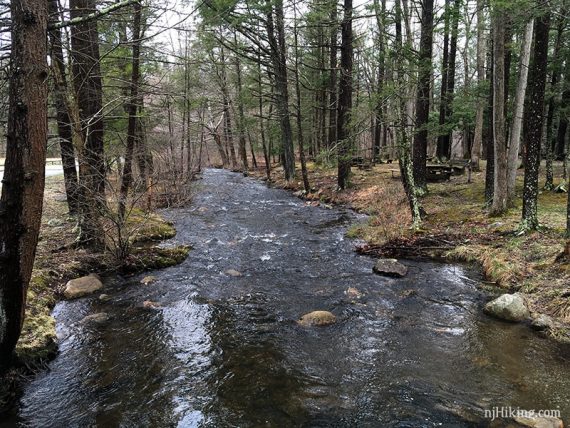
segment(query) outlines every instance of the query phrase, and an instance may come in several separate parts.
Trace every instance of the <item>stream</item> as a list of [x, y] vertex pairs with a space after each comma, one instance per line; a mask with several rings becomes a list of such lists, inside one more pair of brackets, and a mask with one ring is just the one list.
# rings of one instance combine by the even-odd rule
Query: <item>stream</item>
[[[61, 352], [48, 368], [27, 384], [14, 415], [0, 426], [61, 427], [293, 427], [452, 427], [485, 426], [484, 410], [505, 405], [525, 409], [559, 409], [566, 424], [570, 421], [570, 349], [538, 335], [524, 325], [501, 322], [482, 314], [481, 308], [487, 298], [478, 288], [479, 275], [465, 266], [421, 261], [404, 261], [410, 271], [404, 279], [385, 278], [372, 273], [373, 259], [354, 253], [355, 242], [344, 237], [349, 224], [365, 220], [347, 209], [314, 207], [282, 190], [269, 188], [260, 182], [229, 171], [208, 169], [198, 183], [194, 203], [188, 208], [167, 210], [163, 214], [174, 222], [179, 233], [170, 243], [190, 243], [194, 249], [181, 265], [150, 273], [157, 281], [147, 285], [140, 284], [142, 276], [106, 279], [107, 303], [96, 296], [58, 303], [54, 310]], [[338, 317], [333, 326], [304, 328], [296, 324], [301, 315], [314, 310], [329, 310]], [[106, 312], [111, 318], [102, 324], [81, 323], [85, 315]], [[353, 286], [362, 293], [362, 298], [350, 298], [344, 291]], [[158, 308], [143, 307], [143, 301], [157, 302]], [[229, 269], [238, 270], [242, 276], [227, 275]]]

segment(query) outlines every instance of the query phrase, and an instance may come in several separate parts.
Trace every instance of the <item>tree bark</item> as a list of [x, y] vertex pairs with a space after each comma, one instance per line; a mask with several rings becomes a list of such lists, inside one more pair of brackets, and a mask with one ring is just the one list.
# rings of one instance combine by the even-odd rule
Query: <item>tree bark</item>
[[[533, 60], [530, 71], [528, 104], [525, 110], [525, 121], [528, 127], [526, 134], [526, 149], [525, 170], [523, 194], [523, 205], [521, 231], [536, 230], [539, 226], [537, 214], [538, 184], [538, 179], [540, 163], [540, 149], [544, 117], [544, 104], [547, 70], [550, 12], [545, 9], [540, 16], [536, 18], [534, 26], [535, 40], [533, 54]], [[546, 8], [545, 0], [541, 1], [540, 6]]]
[[348, 187], [351, 168], [351, 152], [352, 142], [349, 128], [350, 126], [350, 117], [352, 106], [352, 81], [353, 59], [352, 0], [344, 0], [343, 8], [344, 12], [341, 28], [341, 48], [340, 73], [337, 124], [338, 152], [338, 185], [340, 189], [344, 189]]
[[427, 192], [426, 171], [428, 130], [427, 127], [429, 117], [430, 97], [430, 89], [432, 70], [433, 15], [434, 0], [422, 0], [422, 15], [419, 60], [419, 72], [417, 89], [416, 110], [416, 132], [414, 136], [413, 149], [413, 162], [414, 180], [417, 187], [420, 192]]
[[272, 2], [275, 15], [275, 21], [273, 18], [273, 10], [270, 10], [267, 15], [266, 25], [271, 52], [271, 58], [274, 76], [276, 108], [278, 113], [281, 132], [281, 156], [283, 164], [285, 179], [289, 182], [293, 180], [295, 176], [295, 159], [290, 119], [288, 86], [285, 37], [283, 3], [283, 0], [278, 0], [271, 2], [268, 1], [269, 6]]
[[506, 21], [505, 12], [500, 6], [497, 6], [492, 16], [493, 28], [494, 47], [493, 64], [493, 129], [494, 151], [494, 182], [493, 199], [490, 212], [491, 215], [502, 215], [507, 209], [507, 156], [505, 110], [505, 26]]
[[331, 148], [337, 143], [337, 116], [338, 112], [337, 105], [338, 100], [337, 93], [337, 43], [338, 35], [337, 12], [338, 0], [331, 0], [330, 20], [331, 30], [330, 39], [330, 54], [329, 63], [330, 69], [329, 73], [328, 102], [329, 124], [328, 131], [328, 147]]
[[[477, 51], [476, 55], [477, 67], [477, 83], [480, 89], [485, 79], [485, 42], [484, 0], [477, 0]], [[480, 169], [479, 161], [480, 162], [483, 138], [484, 115], [485, 105], [485, 98], [478, 95], [476, 115], [476, 119], [473, 142], [471, 150], [471, 167], [477, 171]]]
[[510, 142], [508, 147], [507, 172], [507, 191], [508, 205], [513, 206], [515, 198], [516, 182], [521, 135], [524, 106], [527, 84], [528, 72], [533, 36], [533, 32], [534, 20], [532, 19], [527, 23], [521, 48], [519, 75], [515, 96], [514, 105], [514, 110], [510, 136]]
[[[73, 135], [71, 121], [67, 110], [66, 99], [68, 91], [65, 64], [60, 29], [51, 29], [49, 32], [49, 49], [51, 61], [52, 74], [54, 77], [54, 92], [56, 112], [56, 120], [57, 124], [65, 187], [68, 207], [70, 215], [76, 215], [79, 211], [78, 196], [78, 177], [75, 159], [75, 152], [73, 144]], [[59, 8], [57, 0], [49, 0], [48, 6], [51, 20], [56, 21], [59, 19]]]
[[[79, 196], [81, 212], [79, 224], [80, 228], [79, 243], [89, 247], [94, 250], [104, 250], [104, 241], [103, 230], [99, 221], [100, 214], [106, 204], [105, 197], [105, 177], [106, 173], [104, 159], [102, 104], [102, 84], [100, 68], [99, 39], [96, 21], [81, 21], [81, 23], [71, 27], [71, 49], [73, 81], [82, 129], [81, 136], [79, 162]], [[96, 11], [95, 0], [70, 0], [70, 19], [82, 18]]]
[[39, 0], [10, 0], [11, 24], [11, 53], [6, 157], [0, 204], [0, 368], [9, 363], [20, 335], [24, 319], [27, 289], [31, 277], [41, 221], [45, 175], [45, 165], [47, 138], [47, 80], [48, 76], [47, 45], [48, 2]]
[[140, 2], [135, 2], [133, 6], [132, 47], [132, 69], [130, 94], [130, 98], [128, 108], [128, 121], [127, 140], [124, 165], [121, 180], [118, 211], [119, 223], [119, 227], [123, 226], [125, 219], [126, 206], [129, 190], [132, 184], [132, 161], [137, 138], [138, 138], [137, 127], [139, 107], [138, 103], [139, 99], [140, 63], [140, 51], [141, 41], [140, 37], [141, 23], [141, 12], [142, 8]]

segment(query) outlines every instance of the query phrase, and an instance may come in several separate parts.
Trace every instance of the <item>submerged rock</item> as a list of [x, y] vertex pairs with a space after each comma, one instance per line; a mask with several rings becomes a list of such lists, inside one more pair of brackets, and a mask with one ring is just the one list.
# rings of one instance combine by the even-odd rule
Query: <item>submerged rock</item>
[[98, 313], [86, 316], [81, 321], [82, 324], [101, 324], [107, 322], [110, 318], [108, 314], [104, 312], [100, 312], [102, 313]]
[[304, 315], [297, 321], [299, 325], [306, 327], [313, 326], [325, 326], [336, 323], [336, 319], [335, 315], [328, 311], [314, 311]]
[[153, 283], [156, 282], [156, 277], [151, 275], [147, 276], [146, 276], [139, 282], [144, 285], [148, 285]]
[[63, 293], [67, 299], [73, 299], [85, 296], [90, 294], [103, 288], [103, 285], [98, 275], [94, 274], [90, 274], [90, 275], [78, 278], [68, 281], [68, 282]]
[[522, 321], [528, 318], [530, 314], [523, 297], [519, 293], [513, 294], [504, 294], [497, 298], [487, 303], [484, 308], [484, 311], [488, 314], [500, 319], [516, 322]]
[[145, 300], [142, 305], [144, 309], [156, 309], [160, 307], [161, 306], [160, 303], [148, 300]]
[[399, 262], [395, 259], [378, 259], [373, 269], [374, 272], [381, 275], [400, 278], [406, 275], [408, 270], [406, 266]]
[[108, 294], [102, 293], [104, 294], [99, 295], [99, 301], [103, 302], [107, 302], [111, 300], [111, 298]]
[[229, 269], [225, 271], [226, 274], [233, 277], [238, 277], [242, 276], [242, 273], [234, 269]]
[[358, 290], [358, 289], [354, 287], [350, 287], [344, 292], [347, 297], [351, 299], [360, 299], [362, 296], [363, 298], [363, 293]]

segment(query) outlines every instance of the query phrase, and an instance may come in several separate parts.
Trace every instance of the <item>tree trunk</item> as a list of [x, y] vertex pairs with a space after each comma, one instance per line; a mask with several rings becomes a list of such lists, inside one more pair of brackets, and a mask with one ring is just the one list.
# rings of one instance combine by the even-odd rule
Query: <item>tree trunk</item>
[[[239, 55], [235, 54], [235, 62], [237, 81], [237, 92], [238, 114], [239, 151], [241, 160], [243, 173], [247, 173], [249, 168], [248, 163], [245, 133], [245, 118], [243, 102], [242, 85], [241, 67]], [[236, 32], [234, 30], [234, 41], [237, 49], [238, 44]]]
[[502, 215], [507, 209], [507, 156], [505, 110], [505, 24], [506, 21], [505, 12], [501, 7], [496, 7], [492, 16], [494, 45], [493, 65], [493, 129], [494, 151], [494, 182], [493, 199], [490, 212], [491, 215]]
[[47, 81], [48, 77], [47, 48], [48, 3], [40, 0], [10, 0], [11, 20], [11, 56], [9, 87], [9, 101], [5, 168], [0, 201], [0, 367], [6, 366], [10, 361], [21, 332], [24, 319], [27, 289], [31, 277], [41, 221], [45, 175], [45, 165], [47, 138]]
[[430, 87], [432, 71], [432, 52], [433, 30], [433, 12], [434, 0], [422, 0], [422, 7], [421, 34], [420, 42], [419, 65], [419, 71], [417, 88], [416, 111], [416, 132], [414, 136], [413, 149], [413, 160], [414, 180], [417, 187], [420, 192], [427, 192], [426, 171], [428, 130], [427, 127], [429, 116], [430, 94]]
[[[417, 230], [421, 226], [422, 216], [422, 208], [418, 199], [414, 181], [412, 161], [410, 153], [411, 149], [408, 132], [409, 125], [408, 120], [408, 108], [406, 104], [411, 104], [408, 100], [411, 90], [405, 75], [405, 71], [407, 67], [405, 60], [407, 56], [403, 50], [402, 41], [401, 15], [402, 15], [400, 0], [395, 0], [395, 19], [396, 35], [395, 40], [396, 62], [395, 69], [398, 98], [398, 106], [397, 131], [399, 164], [402, 181], [409, 205], [412, 218], [412, 228]], [[411, 37], [407, 37], [408, 42], [405, 49], [410, 49]]]
[[337, 124], [338, 154], [338, 185], [340, 189], [344, 189], [348, 187], [351, 168], [351, 150], [352, 142], [349, 129], [350, 125], [350, 117], [352, 106], [352, 81], [353, 59], [352, 0], [344, 0], [344, 14], [341, 29], [341, 48], [340, 73]]
[[521, 51], [519, 73], [519, 77], [515, 94], [513, 119], [511, 128], [510, 141], [508, 148], [507, 173], [507, 191], [508, 205], [513, 207], [515, 198], [516, 182], [522, 125], [525, 97], [527, 85], [528, 70], [532, 45], [534, 20], [532, 19], [526, 25], [524, 37], [521, 47]]
[[338, 112], [337, 105], [338, 100], [337, 95], [337, 42], [338, 36], [337, 13], [338, 0], [331, 0], [330, 21], [330, 32], [330, 54], [329, 63], [330, 69], [328, 93], [329, 98], [328, 101], [329, 125], [328, 130], [328, 146], [330, 150], [337, 142], [337, 116]]
[[566, 22], [566, 17], [564, 13], [559, 13], [557, 20], [556, 31], [556, 39], [553, 54], [553, 62], [551, 84], [550, 83], [551, 93], [548, 102], [548, 111], [546, 125], [546, 132], [544, 136], [546, 142], [545, 146], [546, 154], [546, 179], [544, 187], [545, 190], [554, 190], [553, 164], [554, 152], [556, 144], [556, 139], [553, 139], [554, 129], [554, 117], [558, 106], [557, 99], [558, 95], [556, 93], [562, 65], [560, 56], [562, 44], [562, 36]]
[[[544, 117], [544, 104], [547, 69], [550, 14], [545, 10], [535, 21], [534, 28], [535, 38], [533, 56], [533, 60], [529, 74], [529, 95], [525, 113], [525, 121], [528, 127], [525, 137], [526, 141], [526, 153], [523, 195], [523, 206], [521, 231], [537, 230], [538, 226], [537, 208], [538, 190], [538, 179], [540, 163], [540, 148]], [[545, 3], [541, 1], [540, 6], [545, 7]]]
[[[104, 159], [102, 103], [102, 82], [100, 69], [99, 38], [97, 28], [97, 22], [93, 20], [86, 20], [71, 26], [71, 49], [73, 80], [80, 120], [82, 125], [81, 148], [79, 159], [80, 206], [81, 212], [79, 224], [80, 228], [80, 235], [77, 242], [94, 250], [104, 250], [104, 235], [102, 227], [99, 221], [100, 214], [106, 204], [105, 197], [105, 177], [106, 173]], [[95, 0], [70, 0], [70, 19], [80, 19], [96, 11]]]
[[[64, 181], [69, 212], [72, 216], [79, 212], [78, 198], [78, 176], [76, 168], [75, 155], [75, 151], [73, 145], [73, 135], [71, 121], [67, 110], [66, 99], [68, 93], [67, 82], [60, 29], [54, 29], [49, 31], [49, 47], [51, 62], [52, 74], [54, 77], [54, 92], [56, 112], [56, 117], [64, 177]], [[50, 19], [55, 22], [59, 21], [59, 8], [57, 0], [49, 0], [49, 7]]]
[[[268, 11], [266, 24], [271, 54], [271, 58], [275, 80], [275, 97], [281, 132], [281, 156], [283, 164], [285, 179], [289, 182], [293, 180], [295, 176], [295, 160], [290, 119], [287, 70], [283, 4], [283, 0], [277, 0], [273, 2], [273, 7], [275, 14], [275, 20], [274, 22], [272, 10]], [[268, 6], [272, 3], [268, 1]]]
[[[477, 51], [476, 55], [477, 65], [477, 83], [480, 88], [485, 80], [485, 42], [484, 0], [477, 0]], [[477, 102], [476, 118], [473, 142], [471, 150], [471, 167], [477, 171], [481, 168], [479, 164], [481, 155], [483, 136], [485, 101], [484, 97], [479, 96]]]
[[301, 96], [299, 72], [299, 52], [297, 22], [297, 5], [293, 4], [294, 12], [294, 33], [295, 55], [295, 66], [294, 70], [295, 76], [295, 86], [296, 92], [297, 112], [296, 116], [299, 154], [305, 193], [310, 193], [310, 185], [308, 177], [308, 173], [306, 164], [304, 148], [304, 138], [302, 126]]
[[[451, 9], [450, 8], [450, 0], [445, 0], [444, 19], [444, 31], [443, 48], [441, 78], [440, 100], [439, 113], [439, 124], [440, 128], [445, 127], [447, 116], [447, 94], [448, 86], [449, 64], [449, 25]], [[442, 159], [448, 156], [448, 134], [443, 131], [442, 129], [438, 138], [437, 149], [436, 154], [437, 158]]]
[[137, 1], [133, 6], [132, 48], [132, 69], [128, 119], [127, 142], [121, 182], [118, 211], [119, 225], [122, 229], [125, 219], [126, 205], [128, 197], [128, 193], [132, 183], [132, 161], [137, 138], [138, 106], [139, 96], [138, 92], [139, 88], [140, 72], [140, 51], [141, 41], [140, 37], [141, 23], [141, 3]]

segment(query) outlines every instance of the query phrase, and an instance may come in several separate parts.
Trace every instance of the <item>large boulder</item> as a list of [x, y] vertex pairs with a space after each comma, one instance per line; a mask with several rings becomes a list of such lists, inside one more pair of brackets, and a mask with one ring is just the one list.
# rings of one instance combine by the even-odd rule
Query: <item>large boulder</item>
[[68, 281], [68, 282], [63, 293], [67, 299], [73, 299], [82, 297], [93, 293], [103, 288], [103, 285], [98, 275], [94, 274], [90, 274], [90, 275], [78, 278]]
[[336, 319], [335, 315], [330, 312], [326, 311], [314, 311], [304, 315], [298, 320], [298, 324], [305, 327], [316, 326], [325, 326], [336, 323]]
[[399, 262], [395, 259], [378, 259], [373, 269], [374, 272], [381, 275], [400, 278], [406, 275], [408, 270], [406, 266]]
[[484, 311], [488, 314], [500, 319], [515, 322], [519, 322], [528, 318], [530, 314], [524, 299], [520, 294], [517, 293], [513, 294], [504, 294], [497, 298], [487, 303], [484, 308]]

